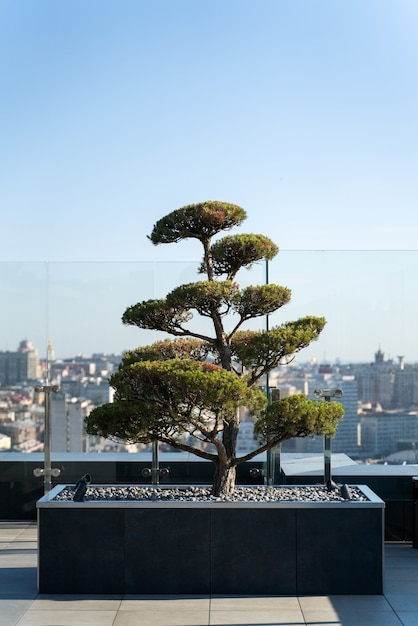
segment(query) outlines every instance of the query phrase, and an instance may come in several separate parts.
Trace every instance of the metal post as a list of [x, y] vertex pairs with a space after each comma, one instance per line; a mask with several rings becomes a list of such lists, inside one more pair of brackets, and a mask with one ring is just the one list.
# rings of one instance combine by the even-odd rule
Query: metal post
[[[272, 486], [273, 482], [273, 474], [274, 476], [273, 463], [274, 459], [273, 458], [272, 450], [270, 447], [266, 452], [266, 462], [265, 481], [264, 481], [267, 486]], [[272, 403], [271, 402], [271, 398], [269, 384], [269, 377], [267, 372], [266, 379], [266, 393], [268, 404]]]
[[[273, 484], [275, 484], [275, 477], [276, 479], [276, 483], [282, 484], [281, 455], [281, 443], [279, 443], [274, 447], [273, 464]], [[270, 402], [276, 401], [280, 400], [280, 388], [272, 387], [270, 391]]]
[[153, 486], [157, 486], [159, 483], [159, 469], [158, 446], [158, 441], [152, 441], [152, 456], [151, 481]]
[[324, 435], [324, 481], [325, 485], [330, 485], [331, 483], [331, 437], [327, 435]]
[[[270, 487], [273, 483], [273, 474], [274, 476], [273, 464], [274, 458], [273, 460], [272, 450], [269, 448], [266, 452], [266, 461], [265, 484]], [[266, 392], [267, 400], [270, 405], [271, 402], [271, 398], [269, 382], [269, 371], [266, 374]], [[265, 269], [265, 284], [268, 285], [269, 283], [269, 268], [268, 261], [266, 258]], [[269, 330], [269, 316], [267, 313], [266, 318], [266, 332], [270, 331]]]
[[35, 468], [34, 473], [35, 476], [39, 476], [43, 475], [44, 479], [44, 493], [46, 494], [52, 489], [52, 476], [58, 476], [61, 471], [57, 468], [53, 470], [51, 464], [51, 432], [50, 397], [51, 392], [57, 393], [59, 389], [58, 385], [40, 385], [35, 387], [35, 392], [44, 392], [45, 396], [45, 403], [44, 440], [44, 468]]
[[[328, 435], [324, 435], [324, 484], [329, 487], [332, 485], [331, 464], [331, 437]], [[343, 394], [342, 390], [338, 389], [316, 389], [314, 392], [314, 396], [318, 398], [324, 398], [325, 402], [330, 402], [332, 398], [341, 398]]]
[[49, 492], [52, 488], [51, 473], [51, 439], [50, 416], [50, 390], [45, 389], [45, 417], [44, 440], [44, 489], [45, 493]]

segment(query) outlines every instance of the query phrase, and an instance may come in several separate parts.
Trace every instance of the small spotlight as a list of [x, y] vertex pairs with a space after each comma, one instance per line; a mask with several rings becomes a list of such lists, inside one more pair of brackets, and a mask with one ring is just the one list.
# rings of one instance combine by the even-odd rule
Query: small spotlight
[[91, 480], [90, 474], [86, 473], [88, 474], [83, 475], [76, 484], [75, 489], [73, 500], [79, 502], [83, 501], [85, 494], [86, 493], [88, 484], [90, 484]]
[[337, 490], [339, 490], [339, 486], [331, 479], [329, 479], [326, 484], [326, 487], [328, 491]]
[[340, 493], [342, 497], [346, 500], [351, 500], [351, 496], [350, 491], [346, 483], [340, 486]]

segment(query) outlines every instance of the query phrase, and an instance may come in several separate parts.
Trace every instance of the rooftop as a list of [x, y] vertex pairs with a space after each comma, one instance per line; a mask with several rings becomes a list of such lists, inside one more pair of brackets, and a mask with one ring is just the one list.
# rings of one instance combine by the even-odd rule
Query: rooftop
[[144, 626], [232, 625], [253, 626], [269, 625], [362, 626], [418, 626], [418, 553], [409, 542], [385, 543], [385, 584], [384, 595], [296, 597], [211, 596], [97, 595], [93, 596], [55, 595], [38, 595], [37, 590], [37, 526], [35, 522], [17, 521], [0, 522], [0, 626], [69, 626], [73, 625], [124, 626], [140, 624]]

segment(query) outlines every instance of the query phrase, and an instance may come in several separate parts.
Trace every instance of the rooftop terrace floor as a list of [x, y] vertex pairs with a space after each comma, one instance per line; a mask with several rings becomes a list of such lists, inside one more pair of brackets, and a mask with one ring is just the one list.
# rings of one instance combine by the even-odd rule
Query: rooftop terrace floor
[[168, 626], [172, 625], [189, 626], [235, 625], [248, 626], [272, 625], [359, 626], [418, 626], [418, 552], [408, 543], [389, 543], [385, 545], [385, 591], [383, 596], [301, 596], [297, 597], [223, 596], [169, 596], [123, 595], [113, 596], [38, 595], [37, 590], [37, 527], [35, 523], [25, 522], [0, 522], [0, 626], [85, 626], [89, 625], [106, 626]]

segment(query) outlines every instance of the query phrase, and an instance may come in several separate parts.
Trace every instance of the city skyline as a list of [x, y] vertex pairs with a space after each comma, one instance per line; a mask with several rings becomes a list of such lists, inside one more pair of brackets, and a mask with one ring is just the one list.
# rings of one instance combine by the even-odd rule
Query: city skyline
[[[408, 359], [403, 355], [398, 355], [394, 356], [387, 353], [378, 346], [369, 359], [363, 360], [359, 359], [349, 360], [345, 360], [338, 357], [334, 359], [328, 359], [325, 357], [322, 359], [314, 357], [309, 359], [303, 359], [303, 351], [298, 354], [298, 358], [291, 362], [293, 365], [302, 364], [304, 365], [317, 363], [318, 365], [325, 364], [336, 365], [351, 364], [369, 364], [375, 361], [376, 354], [380, 352], [383, 353], [385, 362], [392, 362], [396, 365], [406, 364], [413, 365], [418, 364], [418, 360], [412, 360]], [[93, 352], [84, 351], [76, 353], [70, 353], [50, 359], [47, 354], [43, 354], [37, 345], [33, 344], [30, 338], [24, 335], [21, 341], [29, 341], [38, 352], [40, 361], [44, 362], [49, 361], [59, 363], [80, 359], [88, 361], [98, 357], [121, 357], [124, 351], [111, 351], [100, 350]], [[18, 350], [18, 346], [14, 349], [5, 349], [0, 346], [0, 353], [13, 353]], [[52, 347], [55, 351], [53, 344], [49, 340], [48, 342]], [[286, 368], [285, 363], [282, 368]], [[46, 352], [49, 352], [47, 347]], [[130, 350], [130, 347], [125, 350]]]
[[[317, 389], [340, 389], [345, 414], [333, 440], [333, 451], [344, 453], [355, 459], [386, 459], [392, 462], [403, 462], [414, 448], [418, 432], [417, 410], [418, 406], [418, 362], [412, 368], [402, 362], [385, 361], [383, 353], [379, 351], [371, 363], [331, 364], [301, 363], [294, 367], [278, 368], [271, 372], [269, 387], [279, 389], [281, 397], [302, 393], [313, 399], [317, 396]], [[80, 452], [139, 451], [136, 446], [125, 446], [122, 442], [98, 441], [96, 437], [86, 437], [83, 427], [84, 419], [94, 407], [112, 400], [113, 392], [108, 383], [108, 376], [118, 368], [120, 355], [98, 355], [70, 357], [62, 361], [54, 359], [53, 349], [50, 345], [50, 365], [44, 363], [38, 374], [44, 378], [49, 371], [48, 380], [54, 383], [51, 411], [52, 448], [57, 452]], [[39, 451], [42, 446], [42, 430], [44, 426], [43, 387], [32, 383], [36, 359], [36, 349], [29, 341], [22, 341], [18, 354], [0, 352], [0, 392], [2, 400], [0, 414], [0, 448], [28, 453]], [[285, 442], [282, 447], [282, 452], [315, 453], [323, 450], [323, 437], [308, 437]], [[242, 453], [252, 438], [252, 423], [244, 412], [241, 417], [245, 435], [239, 447]]]

